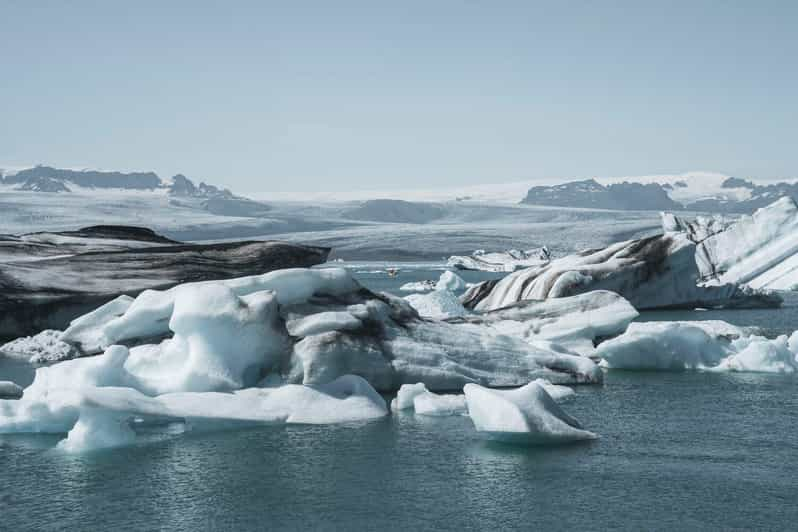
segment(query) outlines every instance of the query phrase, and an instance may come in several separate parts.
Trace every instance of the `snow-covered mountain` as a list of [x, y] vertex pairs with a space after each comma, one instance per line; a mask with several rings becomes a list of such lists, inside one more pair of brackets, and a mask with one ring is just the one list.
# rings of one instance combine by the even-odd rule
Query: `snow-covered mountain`
[[784, 182], [761, 184], [748, 180], [715, 173], [693, 172], [679, 175], [649, 176], [626, 178], [621, 181], [614, 179], [591, 179], [546, 186], [531, 187], [521, 203], [535, 205], [624, 210], [683, 210], [729, 213], [750, 213], [784, 196], [798, 199], [798, 183]]
[[170, 198], [170, 205], [203, 210], [215, 215], [236, 217], [259, 218], [266, 216], [270, 209], [270, 205], [233, 194], [230, 190], [221, 188], [201, 182], [197, 185], [193, 181], [180, 173], [165, 181], [153, 172], [129, 172], [63, 169], [40, 165], [12, 172], [0, 172], [0, 182], [6, 192], [13, 191], [45, 193], [53, 194], [69, 193], [108, 197], [128, 192], [140, 195], [151, 195], [153, 201], [165, 196]]

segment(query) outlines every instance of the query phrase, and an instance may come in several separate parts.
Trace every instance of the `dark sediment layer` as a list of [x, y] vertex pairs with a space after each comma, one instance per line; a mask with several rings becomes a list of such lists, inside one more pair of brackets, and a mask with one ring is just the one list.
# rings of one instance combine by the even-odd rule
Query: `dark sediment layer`
[[275, 241], [248, 241], [212, 244], [187, 244], [167, 239], [147, 229], [121, 226], [96, 226], [75, 231], [0, 237], [0, 338], [11, 338], [32, 334], [47, 328], [63, 329], [74, 318], [122, 294], [134, 296], [146, 289], [165, 289], [180, 283], [223, 279], [260, 274], [283, 268], [308, 267], [325, 262], [330, 248], [300, 245]]

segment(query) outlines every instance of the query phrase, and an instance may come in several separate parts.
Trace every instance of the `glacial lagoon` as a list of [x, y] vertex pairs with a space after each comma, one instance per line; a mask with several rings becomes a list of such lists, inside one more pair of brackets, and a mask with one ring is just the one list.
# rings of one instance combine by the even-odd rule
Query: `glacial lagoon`
[[[623, 527], [637, 529], [732, 528], [789, 529], [798, 519], [794, 498], [798, 483], [797, 378], [788, 375], [693, 372], [640, 372], [608, 370], [603, 385], [575, 386], [576, 395], [563, 406], [600, 439], [556, 447], [522, 447], [486, 441], [475, 432], [469, 417], [427, 417], [402, 412], [374, 421], [340, 425], [235, 427], [213, 432], [186, 431], [181, 424], [142, 427], [133, 446], [75, 454], [55, 450], [59, 435], [0, 435], [0, 516], [5, 530], [116, 529], [154, 529], [195, 530], [205, 528], [384, 530], [418, 528], [448, 530], [479, 529], [587, 529]], [[789, 294], [782, 309], [643, 313], [639, 320], [723, 319], [734, 324], [760, 326], [768, 337], [791, 332], [798, 323], [798, 299]], [[399, 274], [389, 278], [382, 263], [345, 264], [366, 287], [400, 293], [398, 287], [407, 282], [439, 277], [441, 264], [396, 264]], [[25, 386], [33, 376], [30, 366], [4, 359], [0, 371]], [[466, 271], [463, 276], [470, 283], [496, 275]]]

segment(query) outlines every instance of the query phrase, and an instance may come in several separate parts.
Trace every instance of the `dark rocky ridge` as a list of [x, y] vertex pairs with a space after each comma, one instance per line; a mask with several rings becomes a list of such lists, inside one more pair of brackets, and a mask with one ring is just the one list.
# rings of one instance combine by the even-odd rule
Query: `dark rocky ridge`
[[605, 186], [592, 179], [551, 186], [539, 186], [533, 187], [529, 190], [525, 199], [520, 203], [551, 206], [610, 209], [619, 210], [680, 210], [682, 206], [670, 198], [664, 188], [658, 184], [622, 183]]
[[670, 184], [624, 182], [605, 186], [592, 179], [565, 183], [560, 185], [531, 187], [522, 203], [538, 205], [583, 208], [596, 208], [618, 210], [645, 210], [672, 211], [685, 210], [705, 212], [750, 214], [757, 209], [764, 207], [785, 195], [798, 201], [798, 183], [781, 182], [764, 185], [759, 185], [747, 180], [731, 176], [722, 183], [722, 188], [729, 189], [745, 188], [751, 191], [750, 197], [739, 200], [719, 197], [705, 199], [685, 204], [678, 203], [669, 197], [668, 192], [680, 188], [688, 187], [687, 183], [680, 181]]
[[135, 295], [146, 289], [165, 289], [183, 282], [226, 279], [269, 272], [278, 269], [294, 267], [308, 267], [325, 262], [330, 248], [299, 245], [275, 241], [248, 241], [214, 244], [187, 244], [169, 240], [147, 229], [116, 226], [98, 226], [77, 231], [0, 237], [0, 337], [9, 338], [31, 334], [47, 328], [63, 329], [72, 319], [122, 294]]

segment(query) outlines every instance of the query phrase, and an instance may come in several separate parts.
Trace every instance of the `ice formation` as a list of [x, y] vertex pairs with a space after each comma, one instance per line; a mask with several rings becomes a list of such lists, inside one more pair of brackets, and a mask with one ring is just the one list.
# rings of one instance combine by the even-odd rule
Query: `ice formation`
[[448, 394], [436, 394], [427, 390], [423, 383], [402, 385], [391, 405], [391, 409], [395, 412], [413, 409], [417, 415], [435, 416], [466, 415], [467, 411], [464, 395]]
[[401, 291], [410, 292], [427, 292], [435, 289], [437, 282], [430, 280], [423, 280], [421, 281], [409, 282], [402, 285], [400, 288]]
[[573, 389], [567, 386], [553, 384], [549, 381], [545, 379], [536, 379], [533, 383], [537, 384], [542, 387], [550, 395], [552, 399], [558, 402], [576, 395]]
[[547, 247], [533, 249], [525, 251], [512, 249], [504, 252], [487, 253], [483, 250], [476, 250], [471, 256], [451, 256], [446, 263], [449, 267], [466, 270], [476, 270], [494, 272], [512, 272], [518, 269], [545, 264], [550, 260], [550, 254]]
[[711, 286], [699, 286], [701, 274], [696, 263], [696, 244], [683, 234], [670, 233], [641, 239], [620, 242], [598, 250], [590, 250], [553, 260], [545, 265], [529, 268], [512, 273], [500, 280], [483, 282], [469, 289], [462, 298], [465, 307], [481, 311], [498, 309], [522, 300], [537, 300], [562, 297], [598, 290], [609, 290], [624, 296], [636, 309], [715, 307], [756, 307], [780, 305], [781, 299], [775, 295], [741, 288], [735, 284], [722, 284]]
[[459, 317], [463, 316], [469, 313], [464, 307], [457, 296], [452, 292], [448, 290], [435, 290], [427, 294], [413, 294], [404, 298], [421, 316], [426, 317], [440, 319]]
[[599, 340], [616, 336], [624, 332], [631, 321], [637, 317], [638, 313], [630, 303], [617, 294], [607, 291], [595, 291], [573, 296], [539, 301], [525, 300], [503, 308], [482, 313], [470, 314], [460, 319], [448, 320], [453, 323], [475, 323], [487, 325], [498, 332], [532, 342], [541, 341], [553, 342], [583, 355], [589, 356], [593, 354], [594, 346]]
[[[454, 324], [422, 318], [402, 298], [371, 293], [355, 282], [345, 269], [297, 269], [221, 282], [188, 283], [165, 291], [147, 291], [118, 308], [107, 307], [73, 321], [70, 336], [79, 345], [101, 347], [103, 354], [62, 361], [36, 370], [35, 379], [18, 401], [0, 401], [0, 432], [45, 432], [70, 433], [61, 447], [70, 450], [124, 444], [133, 438], [129, 422], [132, 417], [179, 418], [194, 426], [221, 421], [294, 423], [322, 423], [373, 418], [388, 412], [376, 389], [389, 392], [406, 383], [424, 383], [429, 390], [457, 390], [467, 383], [509, 387], [541, 377], [555, 383], [600, 382], [603, 374], [591, 360], [575, 354], [503, 335], [482, 324]], [[427, 393], [413, 402], [419, 414], [440, 415], [462, 412], [462, 399]]]
[[451, 271], [448, 270], [443, 272], [435, 286], [435, 290], [446, 290], [456, 292], [466, 289], [466, 282], [459, 276]]
[[405, 283], [400, 288], [401, 291], [414, 292], [426, 292], [434, 290], [448, 290], [454, 292], [458, 292], [466, 289], [468, 285], [462, 278], [452, 271], [447, 270], [442, 273], [437, 281], [425, 280]]
[[791, 373], [798, 369], [798, 337], [795, 333], [790, 341], [785, 335], [771, 340], [746, 330], [721, 321], [697, 321], [693, 322], [647, 322], [631, 324], [625, 333], [598, 346], [596, 354], [603, 359], [602, 365], [609, 368], [648, 370], [677, 370], [698, 369], [720, 371], [740, 371], [782, 373]]
[[790, 289], [798, 285], [798, 206], [790, 197], [783, 197], [770, 205], [757, 210], [750, 216], [746, 215], [733, 222], [725, 219], [700, 217], [693, 221], [688, 221], [663, 213], [663, 227], [666, 231], [685, 235], [696, 244], [696, 259], [703, 281], [710, 284], [743, 283], [753, 288]]
[[59, 331], [47, 329], [33, 336], [19, 338], [0, 346], [0, 356], [5, 356], [24, 359], [33, 364], [52, 362], [74, 358], [80, 352], [72, 345], [61, 340], [63, 333]]
[[596, 439], [596, 434], [583, 429], [579, 423], [560, 408], [542, 385], [537, 382], [531, 382], [523, 387], [511, 390], [502, 390], [490, 389], [474, 384], [467, 384], [464, 388], [469, 414], [477, 430], [485, 434], [488, 438], [515, 443], [540, 444], [550, 444], [570, 441]]

